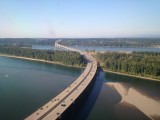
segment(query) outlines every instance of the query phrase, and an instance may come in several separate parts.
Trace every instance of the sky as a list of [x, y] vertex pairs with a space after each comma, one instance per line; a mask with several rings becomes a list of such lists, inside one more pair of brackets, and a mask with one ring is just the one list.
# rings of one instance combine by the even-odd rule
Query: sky
[[121, 37], [160, 37], [160, 0], [0, 0], [0, 38], [53, 38], [86, 38], [91, 37], [95, 38], [99, 37], [103, 38], [107, 38], [114, 37], [112, 38]]

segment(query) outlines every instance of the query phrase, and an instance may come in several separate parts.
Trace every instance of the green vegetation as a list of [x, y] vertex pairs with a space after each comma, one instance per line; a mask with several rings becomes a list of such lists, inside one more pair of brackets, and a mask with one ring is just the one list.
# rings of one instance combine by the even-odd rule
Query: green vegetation
[[31, 58], [47, 60], [48, 61], [59, 62], [63, 64], [74, 66], [84, 66], [84, 61], [85, 63], [84, 57], [77, 52], [67, 51], [58, 51], [44, 50], [28, 49], [21, 48], [15, 47], [4, 47], [0, 46], [0, 53], [11, 55], [26, 57]]
[[107, 52], [105, 53], [97, 53], [97, 59], [103, 64], [102, 66], [107, 70], [118, 72], [129, 73], [127, 74], [137, 75], [141, 76], [154, 78], [159, 79], [160, 79], [160, 53], [148, 52], [135, 52], [127, 54], [125, 53]]
[[53, 39], [49, 38], [51, 39], [47, 38], [0, 38], [0, 45], [3, 46], [10, 46], [25, 47], [32, 47], [32, 45], [52, 45], [52, 47], [57, 39]]
[[135, 47], [133, 48], [138, 47], [160, 47], [160, 38], [78, 38], [80, 39], [76, 38], [78, 39], [62, 39], [62, 42], [61, 43], [68, 46], [76, 46], [74, 45], [83, 46], [100, 46], [117, 47]]
[[[100, 46], [117, 47], [160, 47], [160, 38], [63, 38], [61, 39], [62, 41], [60, 42], [64, 45], [71, 46], [79, 45], [77, 46]], [[58, 39], [48, 38], [0, 38], [0, 45], [5, 46], [10, 46], [27, 47], [31, 47], [33, 45], [54, 45], [55, 41], [59, 40]]]

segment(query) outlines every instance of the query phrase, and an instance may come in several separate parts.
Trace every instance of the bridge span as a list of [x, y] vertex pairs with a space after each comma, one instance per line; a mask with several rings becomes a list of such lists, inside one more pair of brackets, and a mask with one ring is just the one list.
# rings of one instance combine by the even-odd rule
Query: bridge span
[[85, 69], [81, 75], [71, 84], [66, 88], [59, 94], [47, 103], [32, 114], [25, 119], [26, 120], [54, 120], [59, 119], [62, 115], [76, 100], [83, 92], [89, 85], [93, 79], [96, 73], [97, 69], [97, 61], [90, 55], [84, 52], [79, 51], [79, 50], [62, 45], [59, 42], [61, 41], [57, 41], [56, 43], [55, 41], [55, 47], [66, 49], [72, 51], [80, 52], [80, 54], [84, 55], [84, 56], [88, 61], [88, 62]]

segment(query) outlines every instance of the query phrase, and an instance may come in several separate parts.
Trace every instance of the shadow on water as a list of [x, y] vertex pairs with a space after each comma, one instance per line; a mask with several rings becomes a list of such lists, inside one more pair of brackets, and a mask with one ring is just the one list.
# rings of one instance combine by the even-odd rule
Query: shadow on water
[[89, 85], [78, 98], [62, 115], [59, 119], [62, 120], [83, 120], [87, 119], [87, 118], [95, 104], [100, 93], [103, 83], [104, 76], [103, 72], [99, 72], [99, 70], [93, 80]]
[[87, 96], [81, 108], [78, 112], [75, 118], [73, 119], [76, 120], [83, 120], [87, 119], [87, 118], [90, 113], [90, 112], [94, 106], [96, 101], [97, 101], [97, 99], [100, 93], [103, 83], [104, 77], [104, 73], [100, 71], [98, 71], [96, 77], [94, 78], [94, 82], [91, 89], [90, 90], [90, 91]]
[[110, 73], [106, 72], [105, 74], [106, 82], [113, 82], [124, 83], [126, 85], [130, 86], [130, 85], [134, 88], [144, 92], [148, 94], [148, 95], [153, 97], [157, 97], [159, 98], [160, 96], [159, 92], [154, 92], [156, 91], [160, 91], [160, 82], [156, 81], [148, 80], [140, 78], [133, 77], [129, 76], [119, 75], [118, 74]]

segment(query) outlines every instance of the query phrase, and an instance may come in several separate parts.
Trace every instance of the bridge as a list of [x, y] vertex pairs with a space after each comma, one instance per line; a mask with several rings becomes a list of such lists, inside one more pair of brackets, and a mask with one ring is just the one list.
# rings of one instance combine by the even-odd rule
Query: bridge
[[63, 113], [73, 104], [74, 104], [77, 99], [91, 83], [92, 82], [97, 70], [97, 61], [90, 55], [84, 52], [79, 51], [79, 50], [62, 45], [58, 42], [60, 42], [60, 40], [56, 42], [55, 43], [55, 47], [66, 49], [66, 50], [80, 52], [80, 54], [84, 55], [84, 56], [87, 60], [88, 61], [85, 69], [81, 75], [72, 83], [59, 94], [43, 106], [41, 107], [36, 111], [25, 119], [26, 120], [53, 120], [60, 119], [62, 115], [63, 118]]
[[82, 53], [80, 50], [66, 46], [65, 46], [58, 43], [62, 40], [59, 40], [55, 42], [55, 47], [64, 49], [70, 51], [74, 51]]

